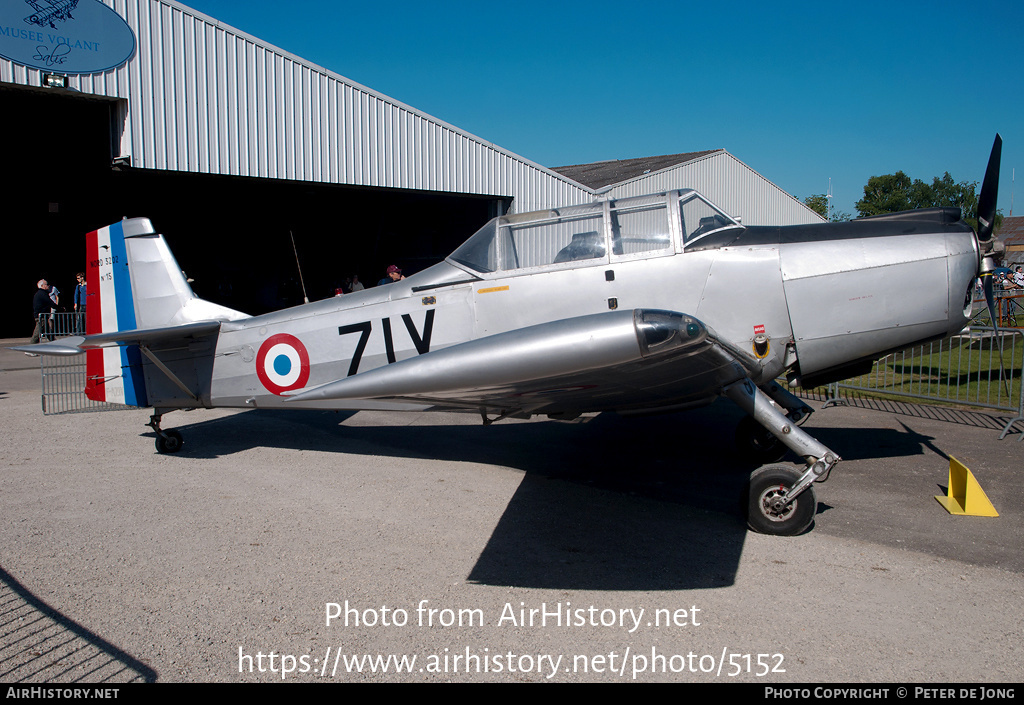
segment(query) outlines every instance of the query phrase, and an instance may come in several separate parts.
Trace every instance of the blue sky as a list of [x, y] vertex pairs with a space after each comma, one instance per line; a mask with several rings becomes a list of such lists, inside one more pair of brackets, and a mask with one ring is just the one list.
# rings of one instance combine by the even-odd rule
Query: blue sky
[[[928, 182], [947, 171], [958, 181], [981, 181], [994, 135], [1000, 131], [1004, 141], [999, 207], [1009, 215], [1013, 168], [1024, 170], [1024, 51], [1024, 2], [1017, 0], [963, 2], [931, 1], [787, 2], [635, 2], [409, 2], [402, 0], [379, 3], [188, 0], [185, 5], [547, 167], [722, 148], [798, 198], [826, 192], [831, 177], [835, 208], [853, 215], [869, 176], [900, 171]], [[1024, 214], [1024, 193], [1015, 195], [1015, 214]]]

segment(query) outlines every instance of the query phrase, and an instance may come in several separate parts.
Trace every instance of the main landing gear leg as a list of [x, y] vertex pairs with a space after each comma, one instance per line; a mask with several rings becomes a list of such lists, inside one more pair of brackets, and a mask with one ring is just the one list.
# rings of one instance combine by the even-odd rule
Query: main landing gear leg
[[[741, 404], [750, 415], [743, 418], [737, 426], [735, 437], [737, 449], [748, 459], [759, 464], [776, 463], [784, 457], [788, 449], [767, 427], [757, 420], [747, 407]], [[794, 425], [801, 425], [814, 411], [811, 407], [774, 381], [759, 388], [778, 406], [785, 410], [785, 415]]]
[[[748, 499], [748, 525], [757, 532], [780, 535], [796, 535], [808, 528], [813, 521], [816, 508], [816, 500], [812, 484], [817, 481], [825, 481], [830, 471], [840, 460], [839, 456], [798, 427], [795, 420], [776, 408], [768, 394], [762, 391], [747, 378], [725, 387], [725, 394], [752, 417], [756, 422], [786, 447], [805, 459], [808, 468], [801, 474], [787, 465], [765, 465], [751, 475]], [[795, 409], [806, 405], [798, 400], [796, 405], [780, 394], [780, 404], [793, 414]]]
[[154, 409], [155, 413], [151, 415], [149, 423], [146, 425], [153, 429], [157, 435], [155, 443], [157, 452], [163, 454], [170, 454], [179, 452], [183, 445], [183, 437], [181, 433], [174, 429], [165, 431], [160, 428], [160, 424], [163, 414], [169, 411], [168, 409]]
[[815, 411], [809, 405], [773, 380], [767, 385], [762, 386], [761, 390], [765, 392], [768, 396], [780, 406], [786, 409], [786, 416], [799, 426]]

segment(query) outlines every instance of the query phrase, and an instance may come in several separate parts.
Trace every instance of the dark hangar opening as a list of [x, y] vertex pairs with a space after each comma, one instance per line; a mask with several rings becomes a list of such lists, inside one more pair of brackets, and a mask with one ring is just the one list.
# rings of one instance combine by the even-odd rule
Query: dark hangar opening
[[0, 125], [9, 139], [4, 149], [9, 185], [3, 189], [4, 240], [14, 275], [0, 279], [0, 291], [7, 304], [0, 315], [0, 337], [27, 337], [31, 332], [31, 299], [37, 280], [44, 278], [61, 289], [61, 304], [71, 311], [76, 272], [85, 270], [84, 234], [126, 217], [147, 216], [165, 237], [198, 296], [254, 315], [302, 303], [299, 269], [310, 301], [331, 297], [347, 276], [356, 274], [366, 287], [374, 286], [391, 263], [410, 275], [442, 259], [491, 217], [508, 210], [509, 198], [222, 176], [131, 168], [114, 169], [117, 102], [40, 89], [4, 88], [0, 90]]
[[310, 301], [328, 298], [354, 273], [367, 288], [377, 284], [390, 264], [395, 264], [408, 276], [443, 259], [490, 218], [505, 210], [500, 199], [398, 190], [366, 189], [347, 186], [137, 170], [113, 174], [114, 188], [128, 195], [113, 220], [123, 216], [147, 216], [166, 240], [197, 295], [250, 314], [259, 314], [303, 303], [302, 283]]

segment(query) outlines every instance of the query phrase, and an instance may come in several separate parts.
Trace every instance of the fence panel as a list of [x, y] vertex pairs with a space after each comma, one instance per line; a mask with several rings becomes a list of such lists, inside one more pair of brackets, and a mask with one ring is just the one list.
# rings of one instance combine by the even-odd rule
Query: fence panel
[[[1024, 328], [1024, 294], [1018, 289], [995, 291], [995, 306], [999, 327]], [[987, 307], [982, 301], [982, 307], [987, 318]]]
[[53, 339], [75, 335], [85, 335], [85, 316], [84, 312], [80, 314], [76, 312], [56, 312], [48, 314], [39, 314], [40, 333], [42, 337]]
[[854, 392], [881, 399], [894, 398], [915, 399], [957, 406], [1003, 411], [1017, 415], [1004, 425], [1000, 438], [1005, 437], [1015, 422], [1024, 421], [1024, 394], [1021, 387], [1024, 374], [1024, 331], [973, 325], [953, 337], [894, 353], [876, 362], [870, 373], [829, 385], [827, 394], [831, 403], [850, 396]]
[[[39, 358], [42, 380], [42, 393], [41, 402], [44, 415], [51, 415], [80, 412], [119, 410], [137, 408], [131, 406], [90, 400], [84, 393], [87, 378], [86, 354], [67, 356], [44, 355]], [[77, 332], [84, 323], [76, 313], [55, 313], [47, 315], [40, 315], [41, 330], [44, 335], [53, 339], [82, 333]]]

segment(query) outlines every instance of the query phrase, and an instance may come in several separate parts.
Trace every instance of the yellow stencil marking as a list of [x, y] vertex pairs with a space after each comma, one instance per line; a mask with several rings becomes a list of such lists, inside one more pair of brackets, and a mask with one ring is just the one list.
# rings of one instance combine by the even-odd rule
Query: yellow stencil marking
[[509, 285], [497, 287], [478, 289], [477, 292], [478, 294], [491, 293], [496, 292], [505, 291], [509, 290]]

